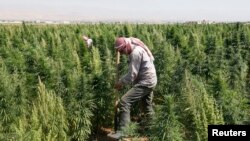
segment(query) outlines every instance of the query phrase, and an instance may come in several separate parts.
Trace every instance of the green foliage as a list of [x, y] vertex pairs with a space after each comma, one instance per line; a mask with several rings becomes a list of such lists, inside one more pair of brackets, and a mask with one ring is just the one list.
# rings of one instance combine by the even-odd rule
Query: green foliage
[[7, 71], [7, 68], [4, 63], [0, 60], [0, 100], [1, 101], [0, 108], [1, 106], [0, 113], [0, 139], [5, 139], [6, 137], [10, 138], [14, 138], [15, 136], [15, 126], [18, 121], [18, 119], [28, 112], [28, 104], [26, 92], [27, 92], [26, 88], [22, 84], [25, 83], [25, 79], [21, 77], [24, 75], [17, 73], [19, 72], [15, 71], [11, 74]]
[[43, 140], [60, 141], [67, 140], [67, 126], [66, 113], [64, 109], [63, 103], [61, 98], [56, 96], [54, 92], [50, 91], [47, 91], [44, 84], [39, 79], [38, 92], [37, 98], [33, 101], [32, 105], [31, 114], [26, 117], [21, 117], [18, 121], [15, 127], [15, 132], [16, 134], [15, 139], [18, 140], [25, 140], [29, 141], [38, 140]]
[[134, 137], [132, 138], [137, 137], [139, 136], [138, 131], [138, 127], [139, 129], [138, 123], [130, 122], [128, 126], [122, 129], [122, 133], [128, 137]]
[[182, 114], [182, 118], [187, 120], [182, 120], [184, 125], [185, 125], [186, 135], [188, 139], [195, 140], [207, 140], [207, 126], [210, 124], [224, 124], [223, 116], [214, 98], [208, 94], [206, 89], [202, 81], [197, 78], [193, 76], [187, 71], [185, 71], [185, 75], [183, 79], [183, 84], [181, 88], [181, 98], [179, 102], [178, 100], [178, 103], [182, 103], [180, 107], [180, 113], [178, 114]]
[[[155, 64], [159, 83], [155, 89], [155, 116], [152, 122], [154, 123], [149, 130], [151, 140], [190, 140], [194, 141], [207, 140], [207, 124], [240, 124], [249, 123], [250, 115], [249, 106], [250, 62], [250, 26], [239, 23], [235, 24], [173, 24], [169, 25], [159, 24], [103, 24], [63, 25], [37, 25], [24, 23], [20, 25], [0, 25], [0, 140], [87, 140], [90, 135], [98, 131], [102, 126], [109, 127], [113, 126], [113, 106], [116, 94], [113, 88], [115, 80], [115, 60], [114, 39], [119, 36], [133, 36], [141, 39], [151, 50], [155, 58]], [[86, 47], [82, 39], [82, 33], [89, 36], [94, 40], [92, 48]], [[127, 73], [127, 57], [122, 55], [120, 73]], [[132, 115], [136, 115], [137, 110], [132, 110]]]
[[223, 113], [224, 120], [226, 124], [244, 124], [244, 120], [245, 122], [247, 117], [247, 112], [241, 112], [244, 111], [248, 111], [249, 106], [246, 105], [247, 101], [246, 97], [240, 93], [236, 90], [234, 90], [230, 89], [228, 85], [225, 81], [225, 79], [220, 76], [222, 75], [219, 75], [215, 80], [213, 84], [213, 92], [218, 104], [221, 106]]
[[155, 141], [174, 141], [172, 140], [178, 141], [182, 141], [184, 138], [183, 130], [183, 126], [180, 122], [179, 120], [179, 116], [177, 114], [177, 105], [174, 96], [170, 95], [164, 95], [163, 99], [162, 100], [162, 104], [157, 106], [155, 109], [156, 109], [155, 114], [150, 127], [149, 134], [150, 140]]
[[180, 53], [178, 49], [176, 51], [171, 45], [165, 44], [163, 45], [165, 46], [159, 46], [157, 47], [155, 53], [158, 55], [156, 56], [155, 57], [155, 62], [158, 78], [158, 84], [157, 88], [156, 93], [162, 94], [166, 94], [169, 93], [170, 90], [168, 89], [171, 89], [171, 85], [173, 85], [173, 83], [171, 81], [177, 65], [178, 60], [180, 60]]
[[67, 140], [67, 126], [66, 113], [64, 109], [63, 103], [61, 98], [56, 96], [54, 92], [48, 91], [46, 89], [44, 84], [39, 79], [38, 92], [38, 96], [36, 100], [34, 101], [31, 115], [31, 119], [27, 135], [27, 140]]

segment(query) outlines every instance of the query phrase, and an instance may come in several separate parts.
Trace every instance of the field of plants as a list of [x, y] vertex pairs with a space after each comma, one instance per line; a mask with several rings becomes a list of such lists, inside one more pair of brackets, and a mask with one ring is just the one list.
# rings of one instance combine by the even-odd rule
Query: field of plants
[[[23, 23], [15, 25], [0, 24], [0, 140], [37, 141], [67, 141], [72, 140], [87, 141], [91, 135], [97, 134], [103, 128], [113, 128], [115, 96], [124, 94], [129, 86], [118, 92], [113, 89], [116, 74], [114, 42], [116, 37], [123, 36], [131, 36], [139, 38], [150, 48], [154, 56], [158, 79], [158, 84], [154, 92], [154, 102], [155, 116], [147, 132], [137, 132], [138, 124], [132, 125], [130, 133], [136, 136], [147, 136], [150, 141], [207, 141], [207, 126], [211, 124], [250, 124], [250, 109], [249, 105], [250, 93], [250, 25], [245, 25], [241, 23], [223, 24], [108, 24], [101, 23], [97, 24], [81, 24], [63, 25], [27, 24]], [[93, 44], [92, 48], [87, 48], [82, 39], [83, 34], [87, 35], [93, 39]], [[127, 56], [122, 56], [120, 73], [124, 74], [127, 70]], [[138, 118], [140, 111], [135, 108], [131, 113], [132, 117]], [[139, 107], [140, 103], [134, 106]]]

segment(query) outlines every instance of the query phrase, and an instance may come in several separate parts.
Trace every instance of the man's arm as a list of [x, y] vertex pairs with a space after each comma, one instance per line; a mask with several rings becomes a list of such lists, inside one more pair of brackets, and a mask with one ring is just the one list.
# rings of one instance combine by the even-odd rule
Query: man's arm
[[141, 59], [142, 55], [138, 52], [132, 52], [134, 53], [129, 56], [129, 62], [130, 60], [129, 64], [128, 73], [118, 81], [123, 85], [124, 85], [134, 82], [134, 79], [135, 81], [138, 75], [141, 63], [142, 57]]

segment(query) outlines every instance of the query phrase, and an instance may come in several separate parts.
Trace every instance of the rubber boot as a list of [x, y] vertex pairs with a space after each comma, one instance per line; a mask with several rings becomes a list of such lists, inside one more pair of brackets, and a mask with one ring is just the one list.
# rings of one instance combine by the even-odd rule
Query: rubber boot
[[120, 121], [118, 130], [122, 131], [122, 129], [127, 127], [129, 125], [130, 121], [130, 113], [128, 112], [121, 111], [120, 116]]
[[119, 122], [120, 121], [118, 129], [115, 133], [112, 133], [108, 134], [108, 138], [109, 136], [110, 138], [118, 140], [122, 138], [122, 137], [126, 137], [126, 136], [123, 131], [124, 128], [126, 128], [130, 121], [130, 113], [128, 112], [121, 112], [120, 114], [120, 118]]
[[120, 130], [116, 131], [115, 133], [111, 133], [107, 135], [108, 137], [113, 139], [118, 140], [122, 138], [123, 136], [123, 135], [122, 131], [118, 131]]

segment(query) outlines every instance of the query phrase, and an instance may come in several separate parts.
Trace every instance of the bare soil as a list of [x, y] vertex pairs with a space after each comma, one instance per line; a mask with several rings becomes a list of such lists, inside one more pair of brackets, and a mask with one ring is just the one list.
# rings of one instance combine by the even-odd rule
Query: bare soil
[[[112, 129], [110, 128], [103, 128], [103, 126], [100, 130], [99, 132], [98, 130], [98, 134], [92, 135], [88, 141], [116, 141], [116, 140], [106, 137], [108, 136], [106, 135], [112, 132]], [[147, 137], [127, 137], [120, 140], [121, 141], [149, 141]]]

